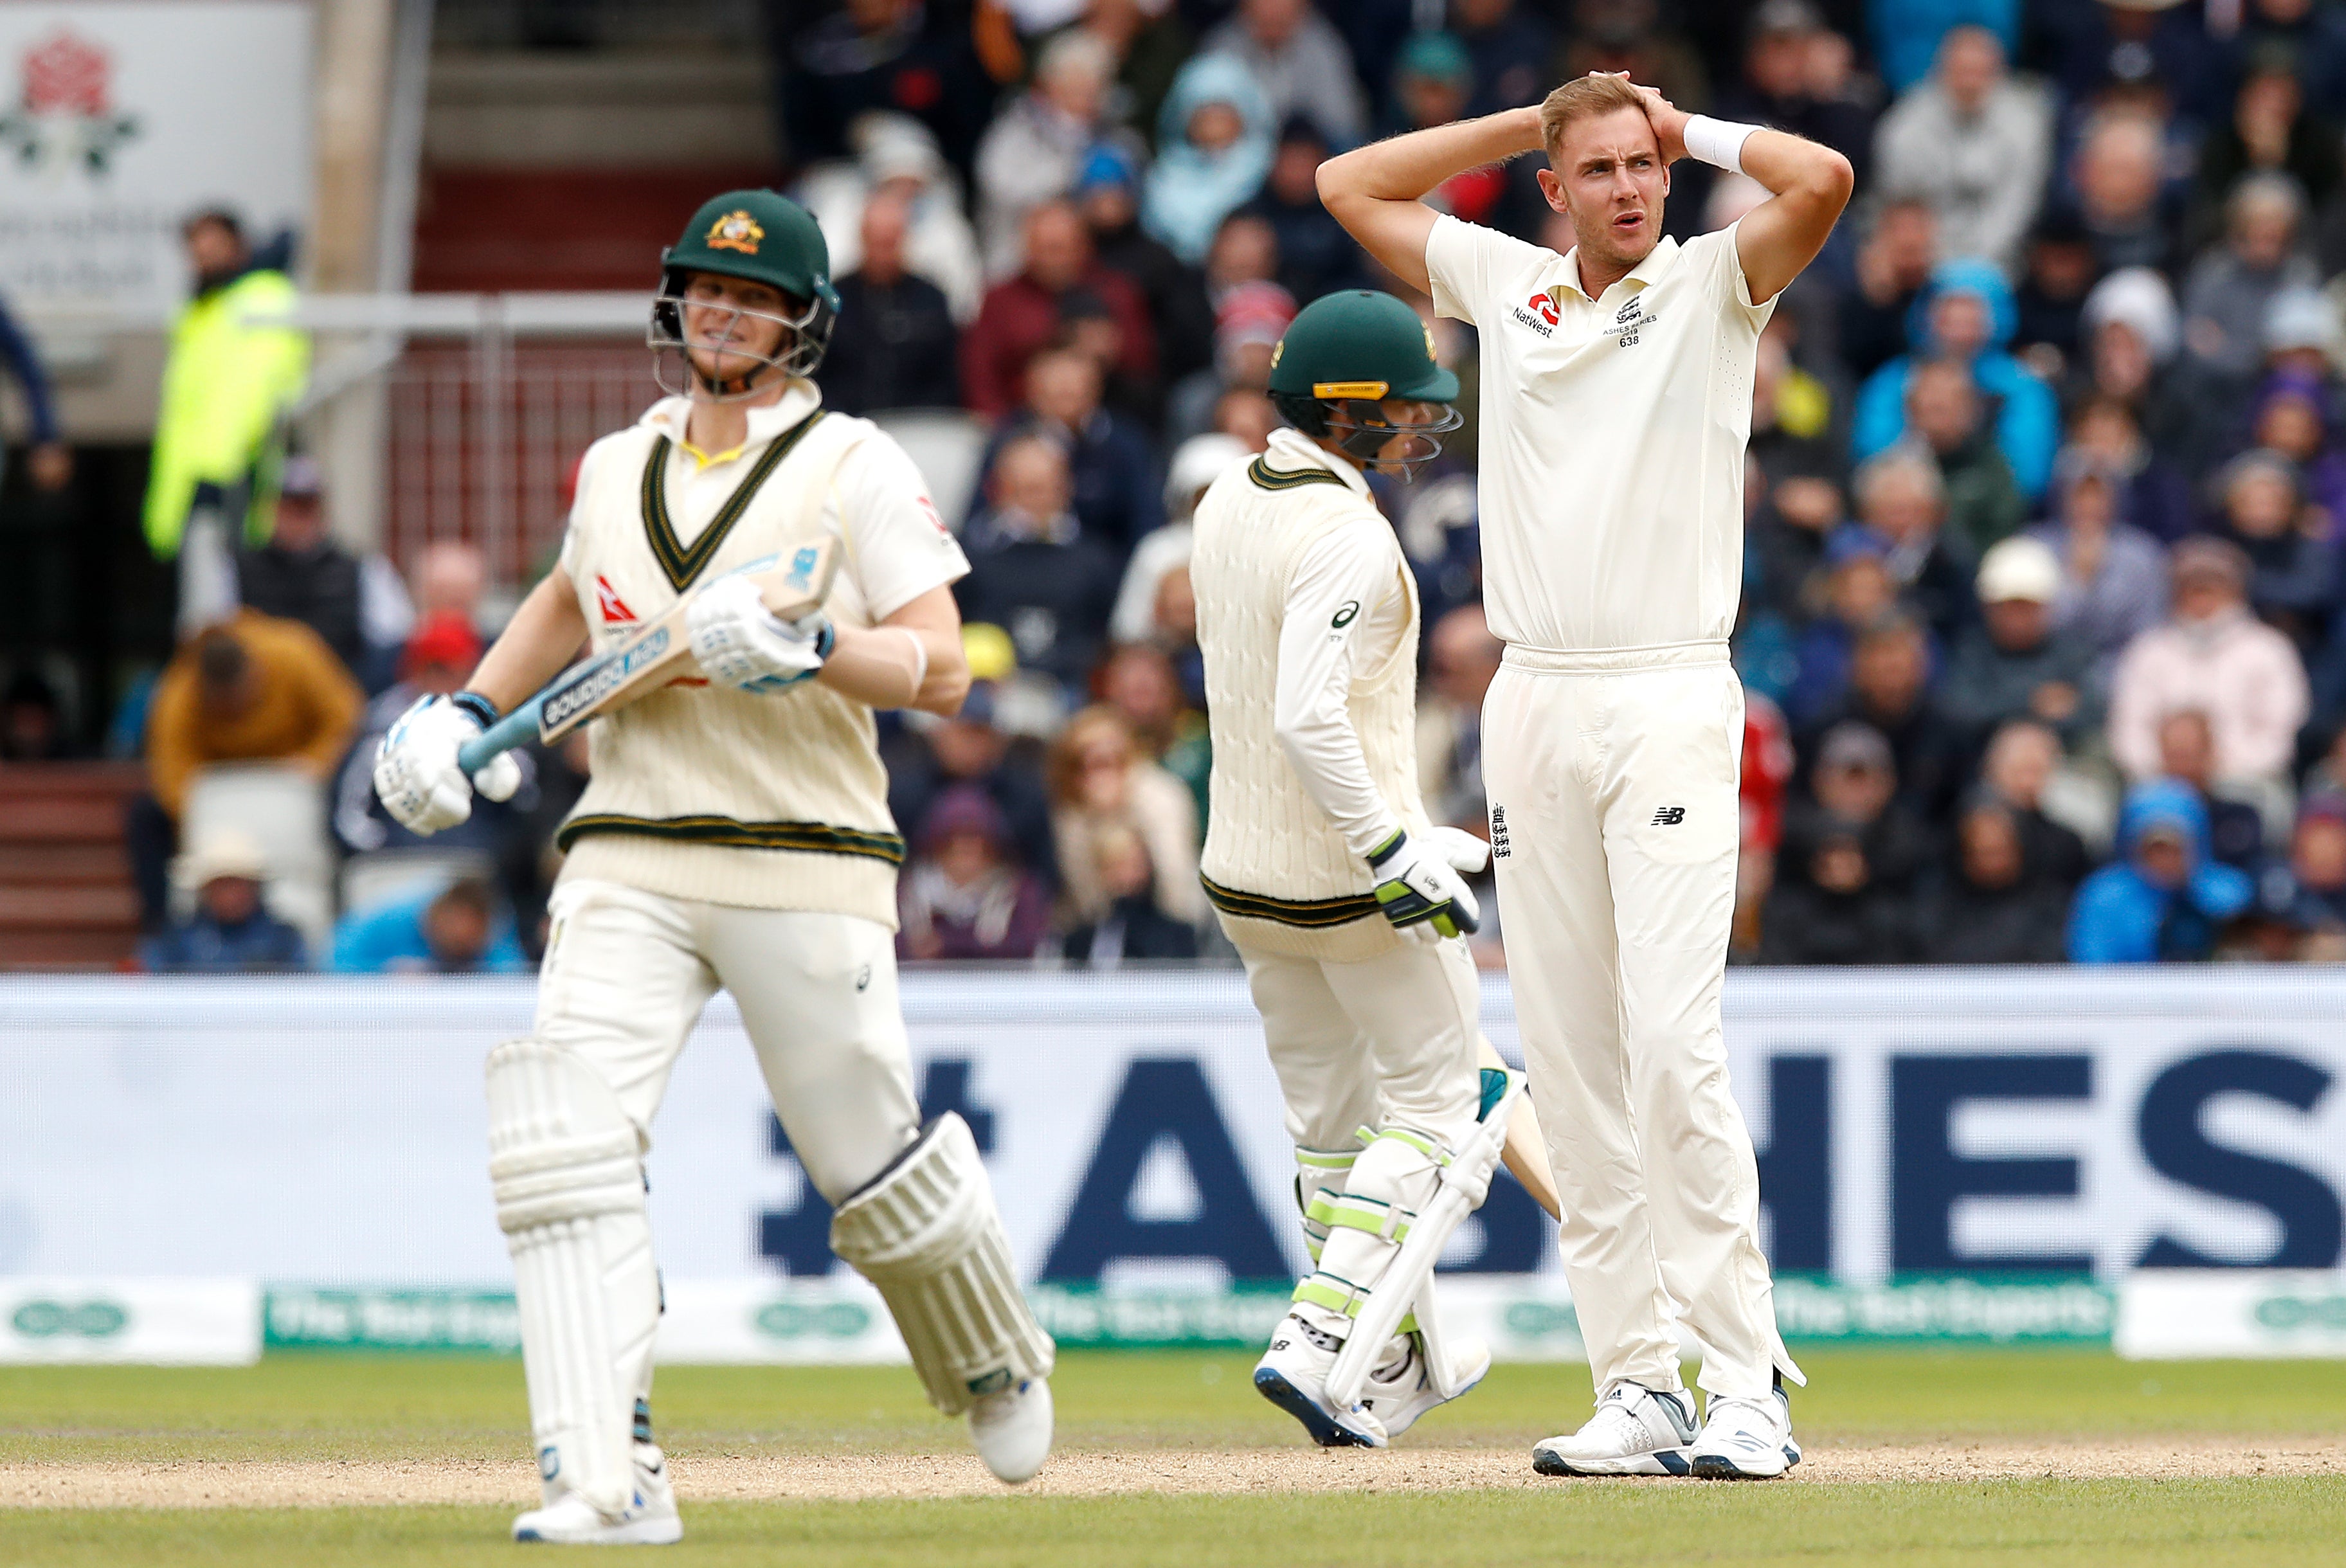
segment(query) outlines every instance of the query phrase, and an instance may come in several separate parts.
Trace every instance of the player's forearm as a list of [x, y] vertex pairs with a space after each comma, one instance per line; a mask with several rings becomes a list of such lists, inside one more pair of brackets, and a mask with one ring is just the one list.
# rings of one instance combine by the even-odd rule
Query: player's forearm
[[929, 627], [890, 623], [877, 627], [838, 626], [835, 643], [817, 678], [841, 694], [877, 708], [915, 708], [949, 716], [958, 710], [971, 681], [957, 634]]
[[1790, 134], [1763, 127], [1755, 131], [1742, 145], [1741, 160], [1745, 173], [1778, 198], [1795, 198], [1830, 209], [1824, 220], [1828, 228], [1845, 205], [1853, 188], [1853, 169], [1848, 159], [1834, 149]]
[[1318, 189], [1326, 207], [1342, 222], [1342, 208], [1367, 201], [1414, 201], [1464, 170], [1535, 150], [1542, 145], [1538, 107], [1528, 107], [1412, 132], [1363, 146], [1323, 162], [1317, 172]]
[[467, 688], [487, 698], [502, 712], [506, 712], [533, 695], [571, 662], [586, 638], [587, 629], [567, 572], [558, 565], [525, 598], [475, 670]]
[[1352, 850], [1365, 860], [1371, 850], [1391, 836], [1398, 820], [1374, 786], [1358, 736], [1348, 721], [1316, 718], [1279, 724], [1276, 733], [1281, 747], [1303, 787]]
[[1764, 303], [1788, 286], [1821, 249], [1850, 198], [1855, 176], [1848, 159], [1831, 148], [1784, 133], [1763, 128], [1753, 131], [1742, 143], [1740, 159], [1744, 171], [1771, 193], [1771, 199], [1743, 219], [1736, 230], [1739, 257], [1753, 303]]

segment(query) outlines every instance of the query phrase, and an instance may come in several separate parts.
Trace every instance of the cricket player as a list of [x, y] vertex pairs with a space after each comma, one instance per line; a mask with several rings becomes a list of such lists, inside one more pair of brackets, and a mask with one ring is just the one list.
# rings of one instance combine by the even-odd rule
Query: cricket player
[[[893, 958], [894, 883], [904, 846], [888, 810], [872, 710], [885, 706], [953, 714], [969, 686], [950, 584], [968, 570], [906, 453], [868, 422], [825, 412], [811, 381], [836, 318], [824, 239], [805, 210], [772, 192], [745, 189], [707, 202], [666, 254], [649, 334], [669, 395], [586, 453], [559, 562], [527, 597], [464, 690], [413, 707], [385, 738], [374, 780], [388, 810], [419, 834], [464, 821], [474, 789], [495, 799], [514, 787], [510, 757], [465, 778], [456, 749], [564, 668], [586, 640], [614, 644], [695, 589], [686, 625], [702, 677], [676, 683], [594, 724], [591, 784], [556, 840], [568, 853], [556, 890], [533, 1034], [493, 1050], [486, 1068], [494, 1196], [513, 1257], [544, 1505], [515, 1520], [516, 1540], [611, 1543], [673, 1543], [682, 1530], [647, 1406], [661, 1291], [648, 1228], [643, 1157], [668, 1075], [693, 1023], [719, 985], [734, 995], [791, 1147], [834, 1214], [831, 1245], [885, 1297], [933, 1403], [968, 1420], [978, 1453], [1007, 1482], [1032, 1477], [1050, 1449], [1052, 1347], [1021, 1295], [985, 1173], [966, 1125], [951, 1114], [922, 1125], [909, 1070]], [[842, 541], [844, 563], [825, 609], [784, 624], [737, 575], [827, 534]]]
[[[1851, 189], [1851, 168], [1839, 153], [1783, 133], [1689, 116], [1624, 76], [1593, 76], [1561, 86], [1539, 106], [1417, 132], [1347, 153], [1321, 167], [1319, 188], [1330, 211], [1390, 270], [1430, 291], [1438, 311], [1476, 325], [1481, 352], [1480, 510], [1487, 613], [1506, 653], [1484, 706], [1484, 769], [1510, 967], [1531, 1080], [1562, 1205], [1561, 1251], [1599, 1398], [1593, 1420], [1535, 1448], [1535, 1466], [1546, 1472], [1777, 1477], [1799, 1459], [1782, 1382], [1803, 1380], [1776, 1331], [1770, 1272], [1757, 1243], [1755, 1155], [1728, 1084], [1719, 1003], [1737, 865], [1739, 756], [1745, 705], [1726, 649], [1739, 596], [1744, 462], [1757, 344], [1773, 301], [1822, 247]], [[1539, 186], [1577, 241], [1565, 256], [1443, 215], [1419, 199], [1459, 171], [1537, 149], [1547, 154]], [[1679, 244], [1660, 235], [1671, 162], [1687, 156], [1749, 175], [1771, 196], [1729, 229]], [[1681, 1384], [1673, 1316], [1702, 1343], [1703, 1420]]]
[[[1426, 1280], [1387, 1279], [1403, 1237], [1438, 1189], [1443, 1166], [1484, 1110], [1476, 972], [1460, 936], [1475, 929], [1479, 911], [1459, 871], [1482, 870], [1489, 851], [1473, 834], [1430, 826], [1417, 789], [1414, 742], [1419, 606], [1409, 565], [1362, 476], [1370, 466], [1405, 473], [1440, 453], [1440, 433], [1458, 427], [1456, 376], [1435, 362], [1430, 333], [1409, 306], [1385, 293], [1359, 290], [1321, 297], [1296, 316], [1276, 351], [1268, 390], [1285, 421], [1260, 457], [1228, 468], [1198, 504], [1191, 568], [1212, 731], [1214, 805], [1201, 861], [1206, 890], [1246, 966], [1298, 1149], [1298, 1200], [1315, 1270], [1302, 1281], [1255, 1375], [1256, 1386], [1325, 1446], [1382, 1446], [1430, 1408], [1469, 1390], [1489, 1368], [1487, 1350], [1442, 1339]], [[1381, 1350], [1357, 1401], [1331, 1399], [1328, 1376], [1366, 1298], [1380, 1288], [1410, 1293], [1416, 1322]], [[1488, 1159], [1472, 1175], [1478, 1205], [1491, 1177]]]

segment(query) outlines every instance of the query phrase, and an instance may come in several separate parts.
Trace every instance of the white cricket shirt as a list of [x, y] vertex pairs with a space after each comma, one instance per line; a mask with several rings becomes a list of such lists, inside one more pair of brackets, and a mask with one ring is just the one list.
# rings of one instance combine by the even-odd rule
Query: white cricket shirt
[[1623, 652], [1725, 642], [1735, 620], [1742, 574], [1742, 493], [1757, 341], [1774, 304], [1752, 305], [1730, 228], [1680, 245], [1665, 238], [1636, 269], [1593, 300], [1581, 292], [1576, 249], [1566, 256], [1444, 215], [1428, 237], [1426, 258], [1436, 311], [1477, 326], [1480, 355], [1479, 503], [1485, 606], [1493, 632], [1507, 644], [1563, 652]]

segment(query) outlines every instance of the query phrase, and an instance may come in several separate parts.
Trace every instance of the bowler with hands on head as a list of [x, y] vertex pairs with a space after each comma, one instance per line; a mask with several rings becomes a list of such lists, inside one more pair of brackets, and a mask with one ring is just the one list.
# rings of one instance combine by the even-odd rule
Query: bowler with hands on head
[[[1562, 1204], [1561, 1253], [1595, 1373], [1597, 1411], [1584, 1427], [1535, 1446], [1534, 1467], [1548, 1473], [1779, 1477], [1799, 1460], [1781, 1382], [1802, 1380], [1779, 1337], [1757, 1227], [1758, 1180], [1751, 1142], [1729, 1089], [1719, 1004], [1736, 879], [1743, 695], [1726, 654], [1741, 586], [1743, 475], [1758, 342], [1776, 297], [1820, 251], [1850, 196], [1853, 173], [1841, 153], [1784, 133], [1688, 115], [1626, 76], [1594, 75], [1562, 85], [1544, 103], [1359, 148], [1320, 167], [1318, 187], [1329, 209], [1382, 264], [1480, 331], [1480, 507], [1489, 622], [1506, 651], [1484, 704], [1484, 775], [1525, 1052]], [[1538, 149], [1548, 155], [1537, 182], [1577, 241], [1564, 256], [1437, 212], [1422, 199], [1461, 171]], [[1671, 163], [1687, 156], [1749, 175], [1771, 194], [1735, 225], [1680, 245], [1660, 234]], [[1705, 1420], [1681, 1382], [1674, 1317], [1704, 1345]]]

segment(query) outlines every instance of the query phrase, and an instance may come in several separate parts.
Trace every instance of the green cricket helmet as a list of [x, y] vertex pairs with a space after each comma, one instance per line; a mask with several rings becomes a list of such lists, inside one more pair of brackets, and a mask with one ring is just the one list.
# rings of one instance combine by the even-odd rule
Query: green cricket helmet
[[[1282, 417], [1304, 433], [1315, 437], [1339, 436], [1342, 452], [1365, 465], [1398, 465], [1405, 478], [1441, 453], [1439, 436], [1464, 423], [1453, 405], [1461, 391], [1456, 375], [1438, 363], [1431, 331], [1406, 303], [1380, 290], [1355, 290], [1324, 295], [1305, 307], [1290, 323], [1274, 352], [1267, 392]], [[1389, 399], [1435, 404], [1441, 412], [1429, 423], [1394, 423], [1381, 407]], [[1378, 455], [1397, 433], [1413, 437], [1418, 445], [1396, 458], [1380, 459]]]
[[764, 311], [742, 314], [778, 321], [786, 330], [775, 356], [745, 355], [787, 375], [810, 376], [821, 361], [835, 325], [840, 300], [831, 280], [828, 247], [814, 218], [799, 204], [771, 190], [746, 189], [723, 193], [704, 203], [688, 222], [679, 241], [663, 251], [660, 287], [654, 303], [648, 342], [657, 351], [676, 351], [692, 381], [709, 395], [726, 399], [749, 395], [766, 385], [764, 367], [720, 384], [699, 373], [686, 353], [682, 302], [692, 275], [709, 273], [765, 283], [787, 296], [790, 310], [770, 318]]

